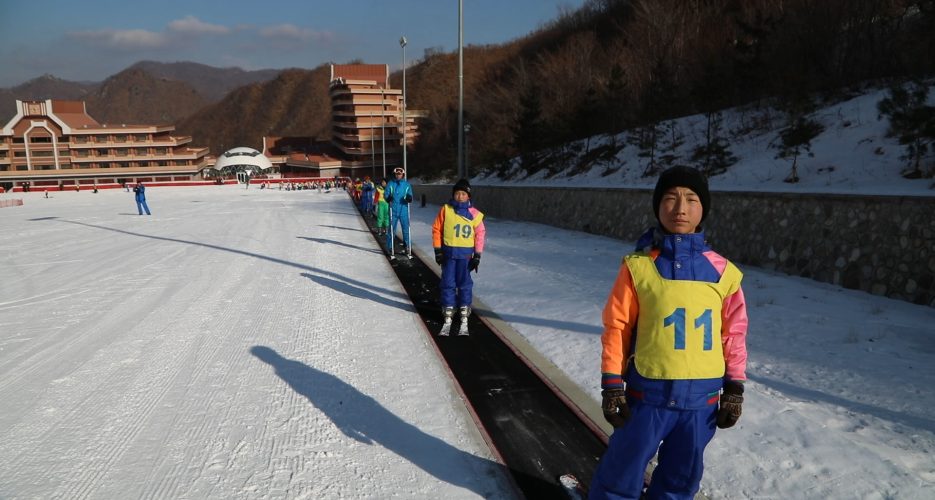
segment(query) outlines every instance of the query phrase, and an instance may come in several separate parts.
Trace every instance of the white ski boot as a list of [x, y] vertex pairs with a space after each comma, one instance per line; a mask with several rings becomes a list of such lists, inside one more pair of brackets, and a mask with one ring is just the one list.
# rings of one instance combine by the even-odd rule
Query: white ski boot
[[454, 312], [454, 307], [444, 307], [442, 311], [444, 317], [444, 321], [438, 336], [448, 336], [452, 325]]
[[459, 327], [458, 336], [465, 336], [469, 335], [468, 326], [468, 318], [471, 313], [471, 308], [468, 306], [462, 306], [459, 308], [461, 320]]

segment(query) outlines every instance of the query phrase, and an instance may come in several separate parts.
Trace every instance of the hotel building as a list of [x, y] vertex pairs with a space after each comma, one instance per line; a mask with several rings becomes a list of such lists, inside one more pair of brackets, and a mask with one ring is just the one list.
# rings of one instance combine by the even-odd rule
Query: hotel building
[[44, 100], [17, 101], [17, 113], [0, 131], [0, 185], [7, 190], [81, 190], [117, 186], [127, 183], [144, 182], [182, 184], [203, 179], [202, 171], [214, 163], [207, 149], [188, 146], [192, 137], [171, 135], [175, 126], [115, 124], [100, 124], [88, 114], [84, 101]]
[[353, 178], [368, 175], [378, 179], [402, 164], [403, 127], [406, 127], [406, 142], [410, 146], [416, 141], [418, 134], [416, 120], [425, 116], [425, 111], [405, 110], [405, 124], [403, 124], [403, 90], [389, 88], [389, 67], [385, 64], [331, 65], [329, 92], [331, 103], [331, 135], [329, 143], [305, 141], [301, 138], [263, 137], [263, 151], [281, 170], [285, 176], [305, 174], [314, 177], [345, 176]]

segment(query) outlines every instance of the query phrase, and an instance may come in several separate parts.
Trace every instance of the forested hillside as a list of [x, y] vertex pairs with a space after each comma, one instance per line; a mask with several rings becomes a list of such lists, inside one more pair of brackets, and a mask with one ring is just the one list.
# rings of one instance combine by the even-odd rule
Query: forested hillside
[[[713, 111], [740, 104], [769, 104], [798, 117], [808, 112], [816, 98], [840, 94], [850, 85], [873, 80], [914, 78], [932, 74], [935, 62], [929, 55], [935, 51], [935, 2], [879, 0], [731, 0], [709, 1], [657, 0], [591, 0], [580, 10], [566, 12], [545, 28], [502, 46], [466, 47], [464, 58], [465, 116], [471, 165], [482, 169], [505, 167], [509, 158], [520, 157], [527, 172], [550, 167], [569, 153], [562, 148], [570, 141], [598, 134], [637, 128], [637, 141], [659, 148], [665, 132], [656, 126], [661, 119]], [[457, 54], [433, 54], [408, 70], [409, 106], [430, 111], [411, 164], [415, 174], [428, 178], [450, 174], [456, 167], [457, 81]]]

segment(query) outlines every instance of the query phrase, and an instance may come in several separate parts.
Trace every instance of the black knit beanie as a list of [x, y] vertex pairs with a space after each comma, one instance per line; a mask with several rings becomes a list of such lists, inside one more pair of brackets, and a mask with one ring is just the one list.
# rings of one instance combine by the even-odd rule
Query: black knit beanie
[[683, 166], [676, 166], [668, 169], [661, 173], [656, 185], [653, 195], [653, 210], [658, 220], [659, 216], [659, 209], [660, 203], [665, 192], [671, 188], [676, 187], [685, 187], [690, 189], [698, 195], [703, 208], [701, 222], [708, 216], [711, 206], [711, 202], [707, 179], [700, 171], [694, 168]]
[[463, 178], [458, 180], [453, 187], [452, 193], [452, 197], [456, 191], [462, 191], [468, 194], [470, 199], [471, 193], [471, 186], [468, 180]]

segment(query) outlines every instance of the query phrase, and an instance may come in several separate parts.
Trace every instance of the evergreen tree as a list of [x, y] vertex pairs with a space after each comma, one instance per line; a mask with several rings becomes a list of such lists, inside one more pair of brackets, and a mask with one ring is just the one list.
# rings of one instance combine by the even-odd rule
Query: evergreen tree
[[531, 173], [538, 169], [538, 154], [544, 144], [544, 136], [545, 128], [542, 116], [542, 108], [539, 94], [536, 88], [529, 85], [520, 96], [520, 112], [513, 127], [514, 137], [513, 143], [519, 154], [522, 167]]
[[712, 111], [706, 113], [706, 139], [705, 143], [696, 147], [693, 151], [691, 159], [704, 174], [708, 177], [726, 172], [727, 168], [736, 163], [737, 158], [730, 150], [728, 142], [721, 134], [721, 113]]
[[799, 178], [797, 172], [797, 162], [800, 155], [806, 154], [810, 157], [814, 156], [811, 150], [811, 141], [816, 137], [824, 130], [824, 126], [817, 122], [803, 115], [796, 118], [784, 129], [780, 133], [780, 137], [781, 141], [778, 147], [779, 151], [775, 158], [787, 159], [791, 158], [792, 162], [790, 175], [783, 181], [793, 183], [799, 182]]
[[921, 164], [923, 159], [928, 152], [929, 146], [935, 139], [935, 107], [926, 105], [929, 91], [929, 86], [914, 82], [909, 88], [902, 86], [895, 86], [891, 88], [889, 97], [885, 98], [878, 103], [878, 110], [882, 116], [889, 117], [890, 125], [887, 136], [898, 138], [900, 144], [905, 147], [905, 153], [901, 158], [909, 162], [909, 167], [903, 172], [903, 176], [909, 178], [917, 178], [933, 175], [933, 169], [923, 173]]
[[638, 149], [637, 156], [646, 160], [646, 165], [642, 175], [646, 177], [655, 175], [659, 170], [656, 158], [656, 148], [658, 140], [660, 124], [657, 122], [653, 122], [643, 126], [633, 128], [627, 137], [627, 142]]
[[674, 121], [668, 121], [661, 124], [661, 140], [659, 144], [659, 149], [660, 153], [659, 157], [660, 171], [675, 165], [680, 157], [678, 153], [678, 148], [684, 144], [684, 138]]

